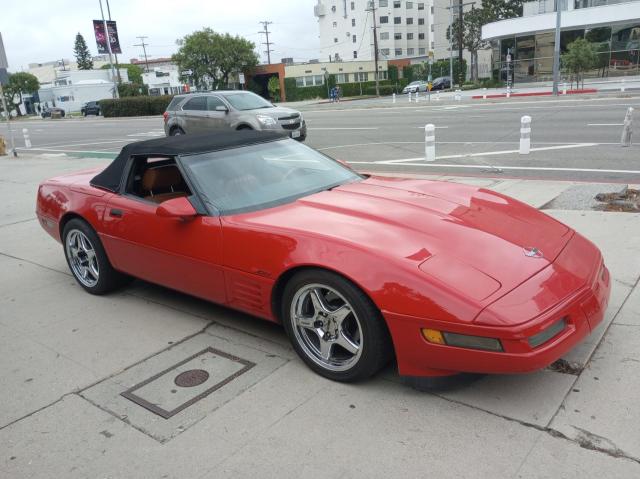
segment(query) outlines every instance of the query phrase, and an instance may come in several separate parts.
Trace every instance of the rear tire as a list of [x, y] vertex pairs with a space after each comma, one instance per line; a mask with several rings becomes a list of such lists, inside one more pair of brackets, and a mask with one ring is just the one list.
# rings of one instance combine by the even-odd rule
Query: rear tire
[[64, 227], [62, 237], [64, 250], [67, 263], [76, 281], [89, 293], [99, 295], [105, 294], [118, 288], [130, 281], [130, 277], [115, 270], [110, 263], [98, 236], [90, 225], [81, 219], [75, 218], [67, 222]]
[[291, 278], [284, 289], [281, 311], [281, 316], [285, 329], [296, 352], [307, 365], [318, 374], [332, 380], [343, 382], [354, 382], [366, 379], [378, 372], [391, 359], [393, 352], [390, 336], [383, 317], [373, 302], [354, 284], [336, 273], [318, 269], [301, 271]]

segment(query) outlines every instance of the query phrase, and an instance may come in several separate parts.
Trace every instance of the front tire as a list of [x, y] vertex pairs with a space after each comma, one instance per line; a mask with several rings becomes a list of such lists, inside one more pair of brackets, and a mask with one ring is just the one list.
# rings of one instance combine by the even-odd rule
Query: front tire
[[62, 236], [65, 255], [68, 265], [76, 281], [88, 292], [92, 294], [101, 295], [110, 292], [126, 283], [129, 277], [115, 270], [110, 263], [98, 236], [92, 228], [83, 220], [75, 218], [68, 221], [64, 227]]
[[329, 379], [344, 382], [355, 382], [369, 378], [387, 364], [392, 355], [391, 341], [383, 318], [376, 306], [357, 286], [337, 274], [323, 270], [307, 270], [297, 274], [289, 281], [284, 290], [281, 315], [285, 328], [295, 350], [301, 358], [312, 370]]

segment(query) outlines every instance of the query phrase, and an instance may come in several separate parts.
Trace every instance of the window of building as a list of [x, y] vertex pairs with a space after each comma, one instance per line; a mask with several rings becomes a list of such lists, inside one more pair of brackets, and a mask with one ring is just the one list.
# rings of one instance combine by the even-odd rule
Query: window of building
[[394, 17], [394, 24], [401, 24], [401, 19], [402, 21], [401, 17]]
[[397, 0], [395, 0], [393, 3], [394, 8], [401, 8], [401, 1]]
[[380, 54], [384, 56], [388, 57], [390, 52], [389, 48], [383, 48], [379, 50]]
[[352, 38], [352, 42], [355, 43], [356, 43], [356, 35], [353, 35]]
[[406, 8], [409, 9], [413, 9], [413, 2], [407, 1], [406, 4]]
[[351, 10], [355, 10], [355, 2], [352, 1], [350, 4]]
[[418, 3], [417, 5], [417, 9], [420, 10], [424, 10], [424, 3]]
[[389, 38], [389, 32], [381, 32], [380, 35], [380, 40], [388, 40]]
[[389, 16], [381, 16], [379, 19], [379, 23], [381, 24], [385, 24], [389, 22], [388, 17]]
[[423, 33], [419, 33], [418, 35], [418, 39], [420, 40], [424, 40], [425, 38], [425, 34]]
[[398, 56], [402, 56], [403, 52], [403, 49], [401, 48], [396, 48], [395, 51], [395, 55]]
[[407, 40], [413, 40], [414, 38], [414, 33], [407, 33]]
[[414, 48], [408, 48], [407, 51], [407, 55], [414, 55]]
[[409, 17], [406, 20], [406, 24], [408, 25], [412, 25], [413, 23], [413, 18]]
[[356, 25], [356, 20], [354, 19], [351, 20], [352, 27], [355, 27]]
[[388, 7], [388, 0], [380, 0], [379, 3], [379, 8], [386, 7]]
[[356, 59], [357, 59], [357, 53], [358, 53], [357, 51], [353, 51], [353, 58]]
[[354, 81], [359, 82], [364, 82], [368, 81], [368, 72], [357, 72], [355, 73], [354, 74]]
[[425, 23], [425, 19], [423, 18], [419, 18], [418, 21], [418, 25], [424, 25]]
[[394, 33], [394, 39], [397, 40], [401, 40], [402, 38], [402, 33]]
[[426, 53], [426, 49], [424, 48], [419, 48], [419, 55], [425, 55]]

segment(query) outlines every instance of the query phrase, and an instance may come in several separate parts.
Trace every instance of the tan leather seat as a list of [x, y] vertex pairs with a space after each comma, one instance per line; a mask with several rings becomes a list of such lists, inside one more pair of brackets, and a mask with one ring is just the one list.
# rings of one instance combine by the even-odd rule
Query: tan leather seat
[[187, 196], [183, 180], [180, 172], [175, 165], [169, 165], [146, 170], [142, 179], [142, 188], [145, 193], [145, 199], [160, 203], [167, 200], [179, 197]]

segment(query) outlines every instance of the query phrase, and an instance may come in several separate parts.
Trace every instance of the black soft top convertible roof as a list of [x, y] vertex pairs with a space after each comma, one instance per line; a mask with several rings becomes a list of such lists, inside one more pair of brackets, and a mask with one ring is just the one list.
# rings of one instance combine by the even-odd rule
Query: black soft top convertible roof
[[93, 186], [115, 192], [118, 190], [123, 172], [128, 159], [132, 156], [172, 156], [194, 154], [229, 149], [252, 144], [274, 141], [286, 138], [284, 134], [277, 132], [246, 130], [236, 131], [235, 130], [195, 135], [182, 135], [159, 138], [131, 143], [123, 147], [119, 154], [110, 165], [92, 179], [90, 183]]

